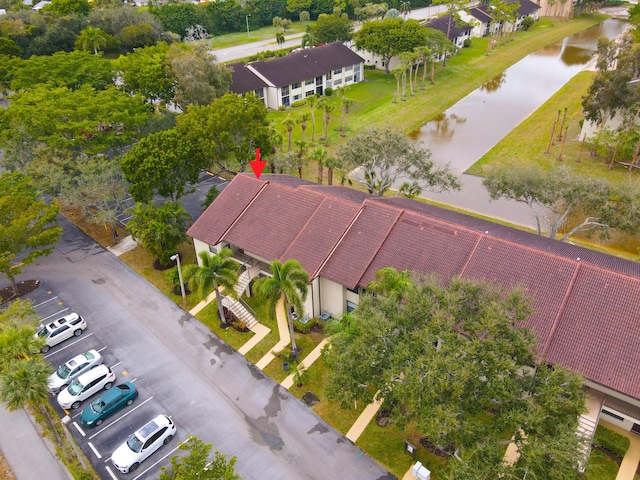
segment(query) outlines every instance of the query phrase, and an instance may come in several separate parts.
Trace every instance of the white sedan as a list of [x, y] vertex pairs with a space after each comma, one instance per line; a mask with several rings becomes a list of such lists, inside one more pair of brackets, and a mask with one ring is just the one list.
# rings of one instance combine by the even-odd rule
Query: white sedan
[[58, 368], [53, 374], [48, 377], [47, 382], [47, 387], [52, 393], [56, 394], [69, 385], [71, 381], [92, 368], [103, 363], [103, 357], [95, 350], [93, 349], [78, 355], [69, 360]]
[[70, 408], [74, 409], [79, 407], [82, 401], [88, 398], [102, 389], [107, 390], [111, 388], [116, 378], [116, 376], [110, 368], [105, 365], [100, 365], [74, 379], [70, 385], [58, 394], [57, 400], [61, 408], [66, 409]]

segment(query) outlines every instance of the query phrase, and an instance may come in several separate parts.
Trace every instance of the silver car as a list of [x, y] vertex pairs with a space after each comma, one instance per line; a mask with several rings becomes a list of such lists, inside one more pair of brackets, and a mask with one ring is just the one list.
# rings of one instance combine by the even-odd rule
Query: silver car
[[93, 349], [78, 355], [72, 358], [59, 367], [47, 380], [47, 385], [50, 392], [56, 394], [67, 386], [76, 378], [87, 371], [103, 363], [103, 357], [95, 350]]
[[81, 335], [87, 327], [85, 320], [78, 313], [73, 313], [54, 321], [40, 326], [37, 332], [34, 336], [45, 340], [45, 344], [42, 349], [42, 353], [46, 353], [52, 347], [71, 337]]

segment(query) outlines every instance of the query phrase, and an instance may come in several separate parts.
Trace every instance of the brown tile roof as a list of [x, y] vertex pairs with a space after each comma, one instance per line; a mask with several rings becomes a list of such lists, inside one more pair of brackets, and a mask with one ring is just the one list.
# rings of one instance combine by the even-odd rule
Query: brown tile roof
[[361, 63], [365, 60], [340, 42], [334, 42], [326, 45], [309, 49], [304, 49], [276, 59], [262, 62], [254, 62], [249, 65], [278, 87], [288, 86], [293, 83], [313, 79], [317, 76], [321, 76], [332, 70]]
[[339, 187], [317, 186], [290, 176], [263, 175], [259, 181], [249, 175], [238, 175], [190, 229], [188, 235], [211, 244], [224, 240], [268, 260], [295, 258], [314, 276], [320, 275], [352, 289], [369, 283], [380, 268], [388, 266], [429, 274], [436, 273], [445, 281], [457, 276], [494, 282], [508, 287], [520, 285], [533, 297], [534, 314], [524, 323], [537, 335], [539, 359], [577, 371], [592, 381], [640, 400], [640, 328], [640, 303], [637, 299], [640, 288], [639, 264], [404, 198], [380, 199]]

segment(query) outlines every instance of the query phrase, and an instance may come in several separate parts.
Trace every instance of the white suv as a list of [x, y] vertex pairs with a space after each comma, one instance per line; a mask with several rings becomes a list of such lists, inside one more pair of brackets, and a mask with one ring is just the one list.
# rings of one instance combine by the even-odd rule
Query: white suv
[[122, 473], [128, 473], [132, 472], [138, 468], [139, 464], [164, 445], [168, 444], [176, 433], [176, 429], [175, 425], [169, 416], [163, 415], [159, 415], [128, 437], [126, 442], [116, 449], [112, 455], [111, 460], [114, 466]]
[[81, 375], [70, 383], [70, 385], [58, 394], [57, 400], [61, 408], [66, 409], [70, 408], [75, 409], [79, 407], [82, 401], [88, 398], [99, 391], [103, 388], [107, 390], [111, 388], [116, 378], [116, 376], [110, 368], [102, 364]]
[[85, 320], [78, 313], [73, 313], [55, 321], [40, 326], [37, 333], [33, 336], [45, 339], [45, 346], [40, 350], [44, 353], [48, 352], [50, 348], [73, 336], [80, 336], [87, 327]]

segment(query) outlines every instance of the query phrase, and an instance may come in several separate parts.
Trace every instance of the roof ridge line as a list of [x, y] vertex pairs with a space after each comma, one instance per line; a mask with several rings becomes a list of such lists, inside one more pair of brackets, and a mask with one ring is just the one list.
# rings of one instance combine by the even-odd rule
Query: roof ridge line
[[459, 280], [464, 274], [464, 273], [476, 251], [481, 241], [485, 235], [486, 234], [480, 233], [473, 248], [471, 250], [458, 276]]
[[555, 317], [547, 338], [538, 358], [539, 362], [545, 358], [554, 336], [567, 304], [574, 285], [576, 281], [578, 274], [581, 269], [582, 261], [578, 261], [571, 279], [568, 285]]
[[270, 182], [268, 181], [264, 181], [262, 187], [258, 191], [237, 216], [236, 218], [222, 234], [219, 238], [217, 242], [218, 244], [223, 239], [241, 218], [248, 209], [257, 199]]

